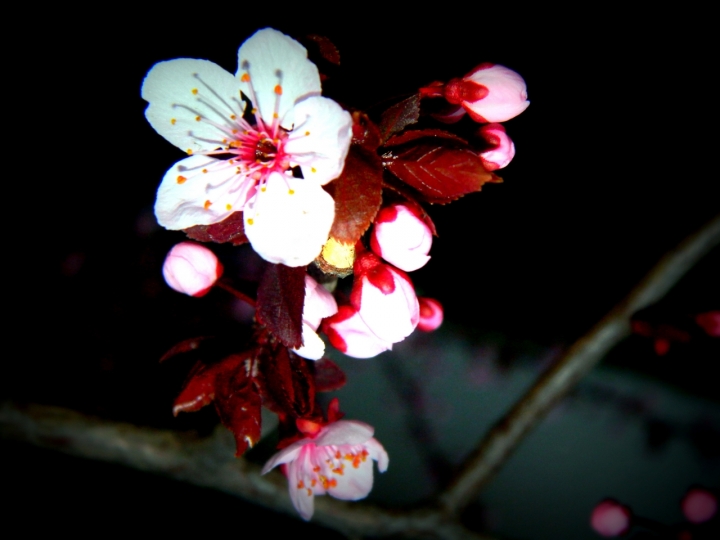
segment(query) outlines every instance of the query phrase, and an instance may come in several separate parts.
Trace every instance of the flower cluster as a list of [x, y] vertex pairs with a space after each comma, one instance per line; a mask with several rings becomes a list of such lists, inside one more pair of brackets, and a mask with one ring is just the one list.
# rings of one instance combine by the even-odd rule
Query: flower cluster
[[[254, 335], [244, 350], [197, 362], [173, 406], [175, 414], [214, 404], [223, 424], [234, 433], [238, 456], [259, 441], [262, 405], [278, 415], [281, 450], [266, 463], [264, 474], [279, 465], [288, 478], [291, 501], [304, 519], [312, 517], [315, 495], [327, 494], [347, 501], [366, 497], [373, 485], [373, 460], [383, 473], [389, 458], [368, 424], [344, 420], [334, 399], [325, 418], [316, 398], [317, 392], [337, 390], [345, 383], [345, 375], [325, 354], [324, 332], [329, 343], [350, 357], [370, 358], [390, 349], [417, 329], [431, 332], [443, 323], [443, 307], [437, 299], [418, 297], [408, 274], [429, 263], [435, 227], [423, 205], [450, 202], [501, 180], [495, 173], [511, 162], [516, 148], [501, 124], [528, 107], [524, 80], [516, 73], [502, 66], [482, 64], [464, 77], [430, 84], [373, 119], [361, 111], [349, 112], [321, 93], [321, 75], [302, 44], [270, 28], [258, 31], [240, 46], [235, 75], [204, 59], [178, 59], [157, 63], [147, 74], [140, 93], [149, 104], [145, 114], [154, 130], [188, 155], [167, 170], [158, 190], [154, 209], [158, 222], [167, 229], [182, 230], [196, 242], [248, 243], [267, 263], [253, 293], [238, 288], [211, 251], [197, 243], [181, 242], [168, 253], [162, 272], [171, 288], [191, 296], [203, 296], [216, 284], [255, 308]], [[483, 126], [475, 128], [477, 145], [439, 126], [458, 123], [466, 115]], [[201, 346], [207, 339], [174, 347], [164, 358]], [[437, 98], [445, 100], [438, 113]], [[352, 282], [338, 283], [352, 274]]]

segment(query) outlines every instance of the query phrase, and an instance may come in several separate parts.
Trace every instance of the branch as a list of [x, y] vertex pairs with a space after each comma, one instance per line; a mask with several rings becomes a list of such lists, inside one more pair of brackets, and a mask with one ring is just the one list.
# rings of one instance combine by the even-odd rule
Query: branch
[[526, 394], [493, 428], [462, 466], [457, 477], [440, 496], [440, 503], [448, 513], [458, 513], [469, 504], [482, 487], [502, 465], [527, 434], [550, 410], [563, 397], [621, 340], [630, 335], [630, 318], [633, 313], [661, 299], [679, 280], [690, 269], [707, 253], [720, 242], [720, 215], [663, 257], [630, 294], [584, 336], [578, 340], [550, 370], [544, 374]]
[[[0, 436], [86, 458], [117, 463], [140, 470], [159, 474], [196, 485], [216, 489], [277, 511], [298, 517], [289, 498], [286, 479], [278, 472], [260, 476], [260, 467], [245, 460], [233, 458], [234, 444], [231, 433], [221, 427], [210, 437], [202, 439], [186, 434], [89, 417], [67, 409], [37, 405], [21, 406], [11, 402], [0, 403]], [[399, 535], [440, 538], [446, 540], [492, 540], [488, 537], [469, 531], [453, 519], [449, 519], [436, 509], [418, 509], [406, 511], [391, 511], [366, 504], [342, 502], [328, 497], [317, 497], [313, 522], [339, 531], [350, 537]]]

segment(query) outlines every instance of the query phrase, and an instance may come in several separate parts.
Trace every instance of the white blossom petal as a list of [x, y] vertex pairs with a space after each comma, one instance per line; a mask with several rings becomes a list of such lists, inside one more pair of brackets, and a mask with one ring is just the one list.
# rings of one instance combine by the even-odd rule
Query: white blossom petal
[[304, 448], [297, 460], [288, 462], [288, 485], [290, 498], [295, 508], [303, 519], [307, 521], [310, 520], [314, 512], [314, 493], [307, 488], [303, 487], [299, 488], [298, 486], [303, 479], [303, 472], [312, 468], [312, 466], [308, 467], [307, 462], [309, 458], [310, 448]]
[[305, 179], [318, 182], [323, 185], [338, 177], [342, 171], [352, 137], [352, 116], [333, 100], [318, 96], [309, 98], [297, 104], [293, 110], [294, 126], [285, 145], [285, 151], [289, 154], [294, 165], [300, 165]]
[[242, 176], [238, 174], [234, 166], [225, 161], [201, 155], [187, 157], [178, 162], [167, 171], [158, 190], [155, 206], [155, 214], [159, 224], [167, 229], [176, 230], [184, 229], [196, 225], [207, 225], [221, 221], [235, 211], [241, 210], [249, 195], [248, 190], [254, 187], [251, 182], [244, 182]]
[[[257, 32], [242, 44], [238, 52], [238, 67], [237, 76], [240, 81], [240, 86], [244, 93], [253, 100], [265, 123], [269, 125], [274, 121], [273, 112], [277, 113], [284, 127], [288, 127], [284, 119], [286, 114], [299, 100], [315, 95], [319, 95], [321, 90], [320, 77], [316, 66], [308, 60], [306, 49], [295, 40], [273, 29], [267, 28]], [[279, 83], [282, 88], [281, 96], [276, 93], [275, 88]], [[246, 72], [250, 77], [249, 81], [241, 80]], [[251, 96], [254, 92], [257, 101]], [[288, 117], [287, 121], [291, 123], [292, 119]]]
[[245, 103], [240, 98], [240, 83], [233, 75], [210, 61], [197, 59], [176, 59], [155, 64], [148, 73], [143, 83], [141, 95], [149, 104], [145, 114], [152, 127], [167, 140], [182, 150], [195, 152], [211, 150], [223, 146], [222, 139], [228, 136], [234, 126], [234, 118], [242, 117]]
[[338, 445], [348, 444], [353, 445], [364, 443], [372, 437], [374, 433], [374, 428], [363, 422], [352, 420], [340, 420], [326, 426], [313, 441], [317, 446]]
[[264, 466], [261, 471], [261, 474], [264, 475], [275, 467], [296, 460], [302, 448], [307, 442], [304, 438], [284, 448], [272, 456]]
[[317, 330], [321, 323], [322, 319], [334, 315], [338, 310], [337, 302], [332, 294], [310, 276], [305, 274], [305, 295], [302, 318], [304, 322], [310, 326], [312, 330]]
[[386, 471], [389, 464], [389, 457], [384, 447], [374, 438], [370, 438], [364, 445], [368, 451], [371, 458], [377, 462], [378, 470], [382, 473]]
[[315, 331], [306, 323], [303, 323], [302, 332], [302, 339], [303, 343], [300, 348], [292, 349], [295, 353], [304, 358], [311, 360], [318, 360], [325, 354], [325, 344]]
[[315, 260], [327, 240], [334, 217], [334, 199], [317, 184], [279, 174], [274, 172], [269, 177], [264, 187], [246, 205], [244, 210], [245, 232], [255, 251], [264, 259], [273, 263], [281, 263], [291, 267], [304, 266]]
[[358, 500], [367, 496], [371, 490], [373, 485], [373, 463], [372, 459], [365, 458], [365, 460], [360, 460], [357, 464], [349, 463], [343, 470], [342, 476], [335, 476], [337, 484], [327, 490], [329, 494], [336, 498], [343, 500]]

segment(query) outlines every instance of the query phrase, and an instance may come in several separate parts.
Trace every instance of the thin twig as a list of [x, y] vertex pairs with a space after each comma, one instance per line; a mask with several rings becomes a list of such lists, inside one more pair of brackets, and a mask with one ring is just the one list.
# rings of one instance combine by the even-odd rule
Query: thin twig
[[[66, 409], [37, 405], [21, 406], [11, 402], [0, 403], [0, 436], [87, 458], [117, 463], [137, 469], [160, 474], [196, 485], [216, 489], [277, 511], [297, 516], [289, 497], [286, 479], [277, 471], [261, 477], [260, 467], [243, 459], [233, 458], [234, 444], [230, 432], [220, 427], [211, 437], [200, 439], [186, 434], [137, 426], [90, 417]], [[395, 512], [362, 503], [347, 503], [327, 497], [317, 497], [313, 522], [339, 531], [350, 537], [405, 535], [453, 540], [492, 540], [488, 537], [467, 530], [453, 519], [447, 519], [436, 509], [421, 509]]]
[[546, 372], [504, 418], [497, 423], [463, 465], [455, 479], [440, 496], [440, 504], [450, 514], [457, 514], [470, 503], [484, 485], [502, 465], [525, 436], [550, 411], [552, 407], [576, 385], [578, 381], [596, 365], [612, 347], [630, 334], [630, 318], [633, 313], [661, 299], [703, 256], [720, 243], [720, 215], [684, 241], [674, 250], [665, 255], [631, 293], [583, 337], [577, 341], [551, 369]]

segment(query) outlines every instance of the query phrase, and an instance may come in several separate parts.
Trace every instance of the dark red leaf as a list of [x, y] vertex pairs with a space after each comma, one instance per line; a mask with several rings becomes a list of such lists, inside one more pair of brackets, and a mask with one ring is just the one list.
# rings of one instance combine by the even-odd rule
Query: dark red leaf
[[232, 373], [238, 369], [244, 357], [237, 355], [230, 355], [217, 363], [207, 364], [201, 361], [196, 363], [189, 374], [184, 387], [174, 402], [173, 411], [175, 417], [181, 412], [194, 412], [211, 403], [216, 398], [216, 379], [220, 373]]
[[438, 129], [424, 129], [420, 130], [410, 130], [393, 137], [383, 144], [386, 147], [398, 146], [422, 138], [433, 138], [454, 141], [466, 146], [468, 142], [460, 137], [450, 132]]
[[305, 289], [305, 277], [306, 269], [302, 267], [291, 268], [281, 264], [269, 264], [264, 273], [259, 286], [257, 298], [256, 315], [258, 322], [265, 326], [270, 333], [287, 347], [296, 348], [302, 346], [302, 318]]
[[199, 337], [183, 340], [175, 345], [160, 358], [159, 362], [163, 362], [179, 354], [193, 351], [198, 349], [202, 341], [208, 339], [207, 335]]
[[409, 125], [417, 123], [420, 111], [420, 94], [415, 94], [390, 107], [382, 114], [379, 127], [382, 142], [387, 141], [393, 134], [401, 131]]
[[314, 375], [315, 388], [316, 392], [325, 392], [339, 389], [345, 385], [346, 381], [346, 376], [339, 366], [327, 358], [322, 358], [309, 365]]
[[253, 383], [252, 370], [252, 356], [246, 355], [235, 355], [241, 360], [241, 364], [233, 371], [221, 371], [216, 377], [216, 393], [215, 406], [221, 421], [234, 435], [236, 442], [236, 457], [242, 455], [248, 447], [252, 447], [259, 441], [261, 433], [261, 399]]
[[335, 200], [335, 218], [329, 236], [344, 244], [354, 245], [369, 227], [378, 211], [382, 200], [382, 180], [383, 170], [382, 163], [376, 152], [378, 139], [376, 129], [371, 123], [360, 125], [361, 138], [353, 141], [348, 154], [342, 174], [325, 188]]
[[384, 164], [387, 169], [401, 180], [418, 191], [426, 201], [433, 203], [448, 203], [469, 193], [479, 191], [486, 182], [496, 181], [494, 175], [486, 170], [477, 154], [468, 148], [452, 143], [430, 139], [419, 142], [400, 149], [385, 159]]
[[239, 245], [249, 242], [244, 232], [243, 212], [234, 212], [223, 221], [210, 225], [197, 225], [183, 230], [189, 238], [199, 241], [206, 242], [225, 243], [229, 242], [235, 245]]
[[266, 406], [276, 412], [284, 413], [296, 418], [310, 414], [314, 408], [315, 396], [315, 388], [314, 379], [306, 360], [293, 353], [284, 347], [277, 347], [273, 349], [268, 349], [260, 358], [259, 368], [262, 374], [263, 383], [260, 387]]
[[323, 59], [335, 65], [340, 65], [340, 56], [339, 51], [335, 45], [327, 37], [315, 34], [307, 35], [307, 39], [314, 42], [318, 45], [319, 52]]

